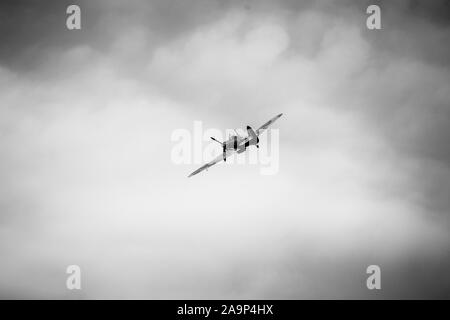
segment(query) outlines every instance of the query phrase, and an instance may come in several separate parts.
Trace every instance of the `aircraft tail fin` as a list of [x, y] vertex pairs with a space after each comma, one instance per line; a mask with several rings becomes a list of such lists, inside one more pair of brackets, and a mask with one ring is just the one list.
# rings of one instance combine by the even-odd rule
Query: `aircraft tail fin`
[[253, 139], [257, 139], [257, 135], [255, 131], [249, 126], [247, 126], [247, 132], [250, 138]]

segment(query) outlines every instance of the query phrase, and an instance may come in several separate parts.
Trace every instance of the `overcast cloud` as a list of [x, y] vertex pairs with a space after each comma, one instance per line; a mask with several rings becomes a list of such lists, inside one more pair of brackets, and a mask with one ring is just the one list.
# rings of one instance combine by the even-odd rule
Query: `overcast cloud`
[[[0, 298], [289, 298], [449, 298], [450, 290], [450, 153], [448, 143], [450, 136], [450, 20], [446, 1], [409, 1], [381, 2], [382, 30], [367, 30], [365, 9], [372, 2], [356, 1], [177, 1], [80, 1], [83, 29], [69, 32], [65, 26], [67, 2], [7, 1], [0, 4], [0, 201]], [[202, 120], [204, 128], [244, 128], [248, 124], [257, 127], [281, 111], [285, 115], [273, 125], [280, 130], [280, 166], [278, 174], [264, 176], [256, 165], [219, 165], [191, 179], [185, 177], [199, 165], [176, 165], [171, 161], [172, 131], [179, 128], [192, 129], [194, 120]], [[82, 271], [82, 290], [76, 292], [65, 289], [67, 265], [78, 264]], [[382, 268], [382, 290], [367, 290], [365, 268], [374, 263]]]

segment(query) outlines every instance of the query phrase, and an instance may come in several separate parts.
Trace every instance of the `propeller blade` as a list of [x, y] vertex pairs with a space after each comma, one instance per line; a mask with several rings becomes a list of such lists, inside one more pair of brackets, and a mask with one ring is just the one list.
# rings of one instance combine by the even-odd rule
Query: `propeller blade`
[[211, 137], [212, 140], [217, 142], [221, 144], [222, 145], [224, 144], [213, 137]]

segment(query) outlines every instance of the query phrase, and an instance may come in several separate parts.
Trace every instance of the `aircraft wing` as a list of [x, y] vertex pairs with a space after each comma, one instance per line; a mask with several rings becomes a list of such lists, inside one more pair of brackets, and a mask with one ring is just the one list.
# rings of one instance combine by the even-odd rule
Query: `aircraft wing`
[[[190, 174], [188, 177], [190, 177], [197, 174], [206, 169], [221, 161], [223, 161], [223, 155], [221, 152], [221, 154], [211, 161], [205, 164], [201, 167]], [[227, 150], [225, 155], [225, 159], [226, 158], [233, 153], [233, 150]]]
[[256, 133], [258, 136], [271, 125], [279, 118], [284, 114], [282, 113], [280, 113], [280, 114], [271, 119], [264, 124], [259, 128], [256, 131]]

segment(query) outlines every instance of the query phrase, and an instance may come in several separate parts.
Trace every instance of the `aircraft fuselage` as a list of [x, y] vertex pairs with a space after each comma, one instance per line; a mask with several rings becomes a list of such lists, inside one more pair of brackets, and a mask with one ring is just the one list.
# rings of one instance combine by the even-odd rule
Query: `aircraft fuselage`
[[248, 146], [253, 145], [257, 145], [259, 141], [259, 140], [258, 136], [256, 139], [251, 139], [245, 143], [241, 143], [246, 139], [236, 136], [231, 136], [225, 143], [227, 151], [228, 150], [233, 150], [237, 152], [238, 154], [244, 152]]

